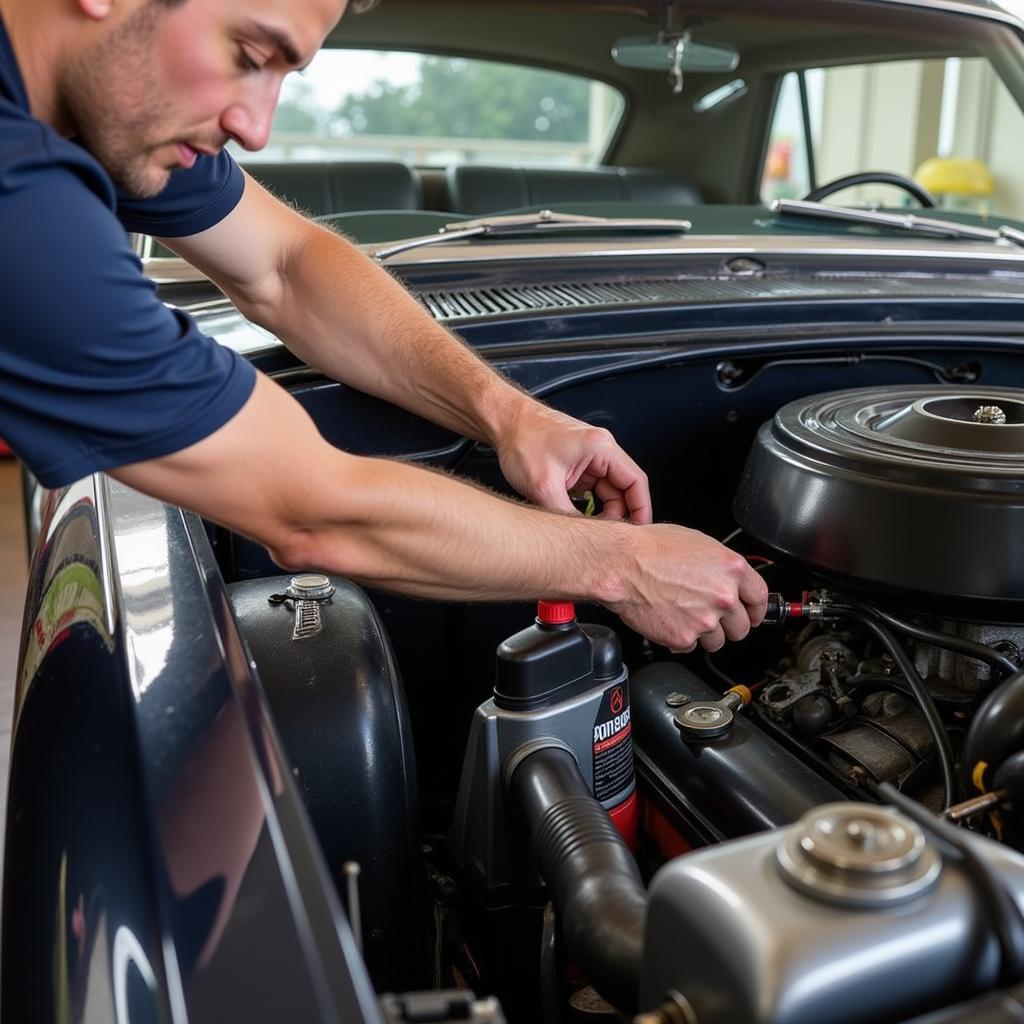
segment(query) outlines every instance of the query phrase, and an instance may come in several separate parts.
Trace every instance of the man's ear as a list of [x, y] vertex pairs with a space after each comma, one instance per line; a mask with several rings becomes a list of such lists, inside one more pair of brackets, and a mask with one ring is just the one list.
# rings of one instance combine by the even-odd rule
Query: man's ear
[[114, 0], [74, 0], [81, 11], [88, 17], [94, 20], [100, 21], [109, 16], [114, 6]]

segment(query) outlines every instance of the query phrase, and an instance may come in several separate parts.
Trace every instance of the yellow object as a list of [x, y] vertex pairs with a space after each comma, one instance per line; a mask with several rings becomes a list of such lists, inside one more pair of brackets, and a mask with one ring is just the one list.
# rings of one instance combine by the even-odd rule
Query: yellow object
[[749, 704], [752, 698], [752, 694], [749, 688], [739, 683], [738, 685], [734, 686], [727, 692], [731, 693], [735, 693], [739, 695], [743, 702], [744, 706]]
[[978, 791], [984, 793], [986, 789], [984, 782], [984, 775], [988, 768], [988, 763], [984, 761], [977, 762], [972, 771], [972, 783]]
[[999, 813], [996, 811], [991, 811], [989, 817], [995, 833], [997, 841], [1002, 841], [1003, 837], [1003, 827]]
[[978, 160], [959, 158], [940, 158], [936, 157], [925, 160], [914, 173], [914, 180], [934, 195], [951, 195], [981, 198], [991, 196], [994, 190], [994, 181], [991, 173], [985, 164]]

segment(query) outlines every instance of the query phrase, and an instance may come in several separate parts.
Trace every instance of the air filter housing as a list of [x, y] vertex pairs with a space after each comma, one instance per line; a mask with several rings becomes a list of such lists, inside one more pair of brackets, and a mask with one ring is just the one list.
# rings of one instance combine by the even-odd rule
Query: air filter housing
[[734, 506], [737, 522], [756, 539], [840, 582], [871, 591], [898, 589], [903, 600], [914, 593], [928, 604], [970, 601], [1006, 611], [1016, 621], [1024, 611], [1024, 390], [1008, 388], [900, 386], [849, 390], [808, 397], [788, 404], [759, 430], [742, 476]]

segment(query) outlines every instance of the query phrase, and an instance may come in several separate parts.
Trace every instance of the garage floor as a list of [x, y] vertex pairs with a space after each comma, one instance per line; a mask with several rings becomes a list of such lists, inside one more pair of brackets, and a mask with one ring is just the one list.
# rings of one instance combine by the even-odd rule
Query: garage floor
[[17, 464], [12, 459], [0, 459], [0, 839], [2, 837], [6, 814], [7, 784], [14, 687], [24, 595], [27, 577], [27, 560], [22, 516], [20, 474]]

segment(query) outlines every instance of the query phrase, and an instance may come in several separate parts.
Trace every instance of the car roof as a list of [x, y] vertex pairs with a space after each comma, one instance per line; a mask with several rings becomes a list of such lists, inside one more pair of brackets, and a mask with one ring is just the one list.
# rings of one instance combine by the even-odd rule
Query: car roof
[[[345, 17], [328, 38], [327, 45], [457, 53], [577, 71], [629, 89], [650, 73], [614, 65], [610, 57], [611, 46], [618, 38], [654, 33], [665, 24], [665, 0], [503, 0], [481, 4], [480, 0], [386, 0], [366, 14]], [[744, 68], [763, 70], [855, 62], [869, 54], [873, 60], [951, 56], [950, 45], [961, 33], [948, 25], [932, 34], [921, 31], [928, 22], [958, 14], [1023, 28], [1021, 21], [989, 0], [815, 0], [811, 3], [788, 0], [691, 0], [676, 6], [675, 25], [690, 28], [695, 36], [735, 47], [742, 54]], [[906, 50], [906, 39], [915, 38], [913, 53]], [[963, 56], [973, 55], [969, 43], [963, 43]], [[885, 8], [884, 25], [874, 23]]]

